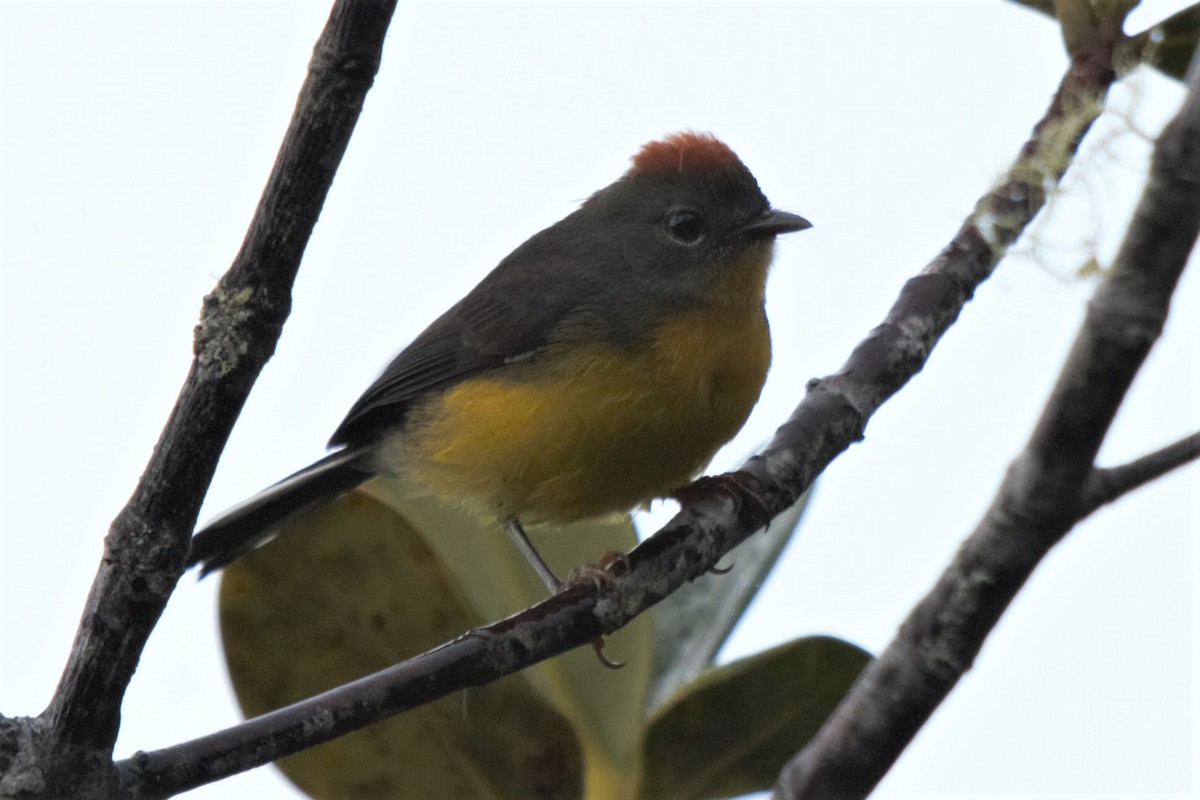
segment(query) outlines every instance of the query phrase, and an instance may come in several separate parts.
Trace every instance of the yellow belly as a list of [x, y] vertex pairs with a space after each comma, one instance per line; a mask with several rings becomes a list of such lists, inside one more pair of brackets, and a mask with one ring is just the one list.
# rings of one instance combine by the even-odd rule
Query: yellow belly
[[463, 501], [486, 515], [516, 516], [526, 522], [565, 522], [625, 511], [687, 484], [704, 468], [715, 452], [741, 428], [760, 394], [770, 362], [770, 339], [762, 304], [690, 311], [672, 317], [659, 331], [651, 346], [637, 352], [597, 345], [575, 348], [536, 367], [537, 376], [471, 378], [425, 401], [411, 412], [404, 447], [405, 472], [435, 494]]

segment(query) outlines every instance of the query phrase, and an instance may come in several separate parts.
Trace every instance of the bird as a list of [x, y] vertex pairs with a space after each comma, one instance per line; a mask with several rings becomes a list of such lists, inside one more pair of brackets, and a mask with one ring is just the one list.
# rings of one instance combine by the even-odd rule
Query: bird
[[740, 430], [761, 394], [772, 356], [765, 302], [766, 282], [777, 236], [812, 227], [806, 218], [771, 207], [753, 175], [729, 146], [713, 135], [688, 130], [643, 144], [619, 179], [588, 197], [574, 212], [526, 240], [397, 355], [350, 409], [329, 440], [329, 454], [214, 518], [193, 535], [188, 563], [207, 575], [271, 538], [290, 519], [333, 500], [376, 476], [403, 476], [421, 492], [439, 496], [501, 524], [552, 592], [563, 586], [528, 540], [524, 526], [564, 524], [623, 513], [678, 491], [697, 477], [718, 450]]

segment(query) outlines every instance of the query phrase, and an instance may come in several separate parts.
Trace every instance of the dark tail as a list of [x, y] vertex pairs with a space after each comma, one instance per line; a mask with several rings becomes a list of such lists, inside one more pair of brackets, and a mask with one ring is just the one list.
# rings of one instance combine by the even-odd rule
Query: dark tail
[[373, 477], [375, 473], [366, 463], [366, 450], [343, 450], [329, 455], [226, 511], [195, 533], [191, 543], [188, 566], [201, 565], [201, 577], [226, 565], [271, 537], [278, 526], [295, 516], [336, 498]]

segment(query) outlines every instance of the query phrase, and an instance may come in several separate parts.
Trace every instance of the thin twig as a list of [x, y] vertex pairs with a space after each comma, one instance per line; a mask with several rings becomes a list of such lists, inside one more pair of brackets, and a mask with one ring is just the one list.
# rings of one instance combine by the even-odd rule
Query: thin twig
[[1081, 492], [1080, 505], [1081, 517], [1090, 514], [1100, 507], [1200, 457], [1200, 431], [1133, 461], [1116, 467], [1095, 469], [1089, 476]]

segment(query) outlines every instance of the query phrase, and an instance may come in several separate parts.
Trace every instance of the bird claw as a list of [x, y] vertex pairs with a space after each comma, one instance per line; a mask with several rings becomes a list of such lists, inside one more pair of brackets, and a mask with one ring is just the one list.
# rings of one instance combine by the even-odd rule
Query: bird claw
[[602, 665], [607, 668], [615, 670], [623, 668], [627, 662], [621, 661], [622, 662], [613, 661], [606, 656], [603, 651], [606, 643], [605, 637], [599, 636], [592, 640], [591, 645], [595, 655]]
[[[594, 591], [599, 592], [611, 586], [617, 576], [614, 568], [627, 569], [628, 558], [624, 553], [609, 551], [596, 562], [582, 565], [571, 572], [560, 590], [580, 584], [588, 584]], [[626, 663], [611, 660], [603, 652], [606, 642], [605, 637], [601, 636], [592, 640], [591, 645], [595, 655], [602, 665], [610, 669], [622, 669]]]
[[609, 551], [596, 562], [582, 565], [569, 573], [564, 584], [560, 587], [559, 591], [578, 584], [585, 583], [590, 584], [594, 590], [598, 592], [611, 586], [616, 577], [614, 566], [626, 571], [628, 563], [628, 558], [626, 554], [613, 551]]

